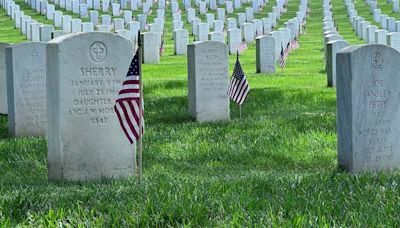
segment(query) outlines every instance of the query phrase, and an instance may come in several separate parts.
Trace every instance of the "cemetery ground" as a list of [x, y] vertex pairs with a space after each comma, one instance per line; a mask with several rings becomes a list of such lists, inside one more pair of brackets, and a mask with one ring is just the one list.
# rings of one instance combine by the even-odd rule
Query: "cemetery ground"
[[[231, 121], [227, 123], [199, 124], [188, 119], [187, 78], [186, 56], [173, 56], [173, 43], [170, 39], [170, 24], [167, 23], [166, 52], [158, 65], [143, 65], [146, 131], [143, 141], [144, 180], [141, 186], [137, 185], [136, 178], [86, 183], [56, 183], [47, 181], [46, 139], [42, 137], [10, 138], [7, 132], [7, 116], [0, 116], [0, 225], [5, 226], [25, 225], [30, 226], [56, 226], [60, 223], [76, 226], [102, 225], [129, 226], [248, 226], [252, 225], [281, 226], [376, 226], [380, 225], [397, 226], [400, 222], [398, 211], [400, 172], [396, 171], [387, 173], [379, 172], [354, 175], [341, 171], [337, 167], [336, 132], [336, 90], [326, 86], [326, 75], [324, 71], [322, 43], [322, 1], [314, 0], [310, 3], [311, 13], [307, 21], [307, 32], [300, 37], [300, 48], [291, 53], [284, 71], [279, 70], [273, 75], [255, 74], [255, 44], [250, 45], [248, 50], [239, 57], [251, 87], [251, 92], [243, 107], [241, 120], [237, 105], [231, 104]], [[363, 43], [355, 35], [348, 20], [342, 0], [333, 0], [333, 13], [342, 35], [350, 44]], [[24, 40], [4, 11], [0, 9], [0, 41], [16, 43]], [[280, 25], [294, 15], [299, 1], [290, 0], [287, 14], [282, 17]], [[232, 72], [236, 56], [230, 56], [230, 72]], [[83, 129], [81, 134], [94, 134]], [[43, 19], [32, 11], [32, 16]]]

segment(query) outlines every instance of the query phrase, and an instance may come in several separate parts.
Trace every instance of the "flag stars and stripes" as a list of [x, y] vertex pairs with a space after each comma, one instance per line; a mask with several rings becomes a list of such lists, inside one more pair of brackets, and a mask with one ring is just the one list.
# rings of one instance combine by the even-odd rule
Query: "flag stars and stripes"
[[128, 70], [126, 78], [118, 94], [116, 102], [114, 109], [116, 113], [122, 129], [131, 144], [140, 137], [139, 122], [140, 120], [138, 116], [141, 116], [142, 128], [142, 135], [144, 130], [143, 109], [141, 115], [140, 115], [140, 110], [141, 100], [143, 103], [143, 99], [141, 99], [140, 88], [139, 55], [138, 50], [134, 57]]
[[286, 65], [285, 60], [286, 56], [282, 45], [281, 47], [281, 52], [279, 58], [279, 64], [282, 69], [286, 67], [284, 66]]
[[232, 100], [237, 103], [237, 104], [242, 105], [246, 98], [250, 90], [250, 87], [242, 69], [242, 68], [238, 59], [237, 59], [232, 77], [228, 88], [228, 92], [227, 93], [231, 100]]

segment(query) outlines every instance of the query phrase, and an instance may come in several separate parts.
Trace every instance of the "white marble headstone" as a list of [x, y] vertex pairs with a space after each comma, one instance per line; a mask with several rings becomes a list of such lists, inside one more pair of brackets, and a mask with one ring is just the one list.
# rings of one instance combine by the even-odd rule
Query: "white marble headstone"
[[9, 134], [14, 137], [27, 136], [42, 136], [46, 135], [47, 120], [46, 95], [46, 44], [39, 42], [26, 42], [13, 45], [6, 48], [7, 81], [8, 119], [8, 126]]
[[143, 63], [148, 64], [158, 64], [160, 60], [160, 38], [159, 33], [153, 32], [145, 32], [140, 35], [142, 35], [143, 49]]
[[48, 106], [48, 179], [53, 180], [66, 180], [77, 181], [100, 180], [104, 178], [115, 178], [132, 176], [134, 172], [133, 166], [135, 155], [134, 149], [125, 136], [120, 126], [114, 107], [116, 96], [125, 78], [133, 56], [133, 44], [125, 38], [109, 33], [91, 32], [59, 37], [49, 42], [47, 49], [47, 73], [53, 76], [48, 79], [47, 95], [49, 94], [47, 102]]
[[174, 54], [177, 55], [186, 55], [187, 53], [187, 47], [189, 39], [189, 35], [187, 30], [185, 29], [178, 29], [174, 31]]
[[239, 49], [240, 45], [242, 41], [241, 30], [236, 28], [232, 28], [234, 29], [228, 29], [227, 32], [227, 38], [228, 42], [229, 54], [236, 54], [238, 49]]
[[201, 42], [195, 42], [188, 45], [188, 80], [189, 116], [199, 122], [229, 121], [230, 117], [229, 112], [229, 99], [227, 94], [229, 65], [228, 60], [228, 49], [226, 44], [214, 41], [205, 41]]
[[7, 97], [6, 68], [6, 55], [5, 51], [7, 46], [9, 46], [9, 44], [8, 43], [0, 42], [0, 114], [7, 114], [8, 112]]
[[397, 83], [400, 70], [400, 53], [394, 49], [385, 45], [377, 45], [353, 45], [341, 50], [337, 55], [337, 113], [336, 117], [337, 123], [337, 137], [338, 159], [339, 166], [353, 173], [365, 171], [386, 170], [400, 167], [400, 146], [398, 125], [400, 125], [400, 103], [398, 100], [398, 94], [400, 94], [400, 88]]
[[387, 45], [397, 50], [398, 51], [400, 51], [400, 32], [391, 32], [393, 33], [388, 33], [387, 36]]
[[256, 67], [257, 73], [275, 73], [275, 39], [271, 36], [267, 35], [265, 36], [261, 36], [256, 38]]
[[328, 87], [336, 87], [336, 54], [342, 49], [348, 46], [349, 45], [346, 41], [342, 40], [332, 40], [327, 43], [326, 67], [327, 77], [327, 83]]

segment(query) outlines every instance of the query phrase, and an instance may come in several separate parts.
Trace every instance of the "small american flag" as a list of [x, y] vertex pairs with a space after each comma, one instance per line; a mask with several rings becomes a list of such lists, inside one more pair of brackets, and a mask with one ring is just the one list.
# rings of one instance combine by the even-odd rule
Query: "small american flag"
[[234, 69], [228, 89], [227, 93], [231, 100], [232, 100], [237, 103], [237, 104], [242, 105], [246, 98], [250, 90], [250, 87], [246, 78], [243, 71], [238, 58], [237, 58]]
[[[139, 49], [135, 55], [128, 70], [126, 78], [120, 90], [115, 104], [114, 109], [117, 115], [120, 125], [126, 136], [131, 144], [136, 140], [138, 140], [140, 135], [139, 126], [139, 117], [141, 116], [142, 122], [142, 136], [144, 131], [144, 126], [143, 109], [140, 115], [140, 80], [139, 69], [140, 65], [139, 58]], [[143, 102], [143, 98], [141, 101]]]
[[291, 49], [294, 50], [298, 48], [299, 48], [299, 43], [296, 37], [294, 41], [292, 41], [291, 45]]
[[164, 38], [161, 42], [160, 48], [159, 52], [160, 56], [164, 56], [163, 55], [165, 51], [165, 49]]
[[285, 55], [284, 50], [282, 44], [281, 46], [281, 52], [279, 58], [279, 64], [282, 69], [285, 68], [285, 63], [286, 65], [285, 60]]
[[248, 48], [247, 44], [245, 40], [243, 40], [239, 46], [238, 50], [239, 52], [240, 53], [241, 53], [247, 50]]
[[284, 51], [284, 57], [286, 58], [289, 54], [291, 50], [290, 48], [291, 46], [290, 47], [290, 42], [288, 42]]

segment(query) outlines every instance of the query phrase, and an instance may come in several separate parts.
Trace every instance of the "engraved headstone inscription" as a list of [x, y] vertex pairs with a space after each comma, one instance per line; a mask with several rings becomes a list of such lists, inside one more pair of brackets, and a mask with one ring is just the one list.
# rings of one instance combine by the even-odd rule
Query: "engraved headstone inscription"
[[400, 118], [399, 114], [400, 110], [400, 104], [399, 100], [400, 88], [397, 83], [400, 70], [400, 53], [394, 49], [385, 45], [372, 44], [374, 45], [355, 45], [344, 48], [337, 55], [337, 76], [336, 86], [337, 88], [337, 132], [338, 156], [339, 166], [353, 173], [356, 173], [364, 171], [387, 170], [400, 167], [400, 145], [399, 134]]
[[46, 111], [46, 49], [46, 44], [38, 42], [27, 42], [9, 46], [6, 48], [7, 82], [8, 119], [8, 126], [9, 134], [14, 137], [25, 136], [42, 136], [46, 135]]
[[70, 180], [74, 181], [97, 180], [104, 178], [114, 178], [132, 176], [134, 172], [133, 168], [134, 162], [134, 147], [130, 145], [120, 127], [117, 116], [114, 110], [115, 98], [125, 78], [133, 56], [133, 45], [131, 41], [115, 34], [99, 32], [71, 34], [53, 39], [48, 43], [47, 52], [47, 71], [49, 75], [47, 91], [48, 97], [48, 179], [53, 180]]
[[256, 38], [256, 63], [257, 73], [275, 73], [275, 41], [274, 37], [270, 36], [266, 35], [268, 36], [261, 36]]
[[216, 41], [203, 41], [201, 42], [195, 42], [188, 45], [188, 85], [189, 113], [190, 117], [200, 122], [229, 121], [230, 117], [229, 112], [229, 99], [227, 94], [228, 82], [228, 70], [229, 66], [228, 61], [228, 48], [226, 44]]

